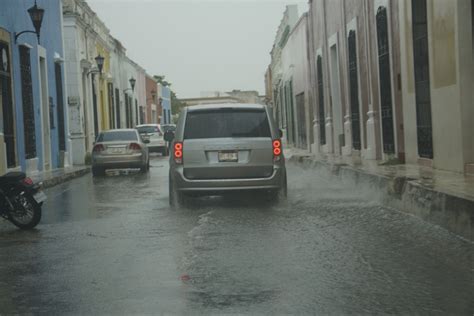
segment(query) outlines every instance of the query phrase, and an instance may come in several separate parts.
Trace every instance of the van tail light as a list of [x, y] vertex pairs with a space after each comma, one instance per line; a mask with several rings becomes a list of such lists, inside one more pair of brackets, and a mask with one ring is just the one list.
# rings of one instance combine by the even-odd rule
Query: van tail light
[[183, 162], [183, 143], [181, 142], [176, 142], [174, 145], [174, 159], [176, 164], [182, 164]]
[[129, 146], [129, 148], [130, 150], [139, 151], [141, 150], [141, 146], [137, 143], [131, 143]]
[[274, 142], [272, 143], [273, 147], [273, 151], [274, 161], [278, 161], [281, 159], [282, 153], [282, 145], [281, 140], [277, 139], [272, 141]]
[[105, 149], [105, 148], [102, 144], [98, 144], [93, 147], [93, 152], [97, 153], [100, 152], [104, 151]]

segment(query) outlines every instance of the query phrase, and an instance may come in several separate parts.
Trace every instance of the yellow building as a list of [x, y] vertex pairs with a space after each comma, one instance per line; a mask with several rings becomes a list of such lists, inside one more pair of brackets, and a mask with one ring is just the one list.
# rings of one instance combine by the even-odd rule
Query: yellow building
[[104, 63], [102, 71], [102, 74], [99, 79], [98, 86], [98, 111], [100, 116], [99, 125], [99, 130], [106, 130], [110, 129], [110, 119], [111, 121], [110, 107], [108, 97], [108, 81], [107, 79], [110, 73], [110, 52], [104, 47], [99, 43], [97, 43], [96, 46], [97, 53], [104, 57]]

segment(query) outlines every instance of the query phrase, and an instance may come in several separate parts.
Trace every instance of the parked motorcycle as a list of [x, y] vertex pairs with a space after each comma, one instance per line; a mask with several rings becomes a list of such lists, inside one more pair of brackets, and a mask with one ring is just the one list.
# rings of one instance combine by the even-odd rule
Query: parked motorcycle
[[11, 172], [0, 177], [0, 216], [8, 220], [21, 229], [32, 229], [41, 221], [41, 207], [47, 196], [41, 191], [41, 185], [33, 182], [31, 178], [27, 177], [23, 172]]

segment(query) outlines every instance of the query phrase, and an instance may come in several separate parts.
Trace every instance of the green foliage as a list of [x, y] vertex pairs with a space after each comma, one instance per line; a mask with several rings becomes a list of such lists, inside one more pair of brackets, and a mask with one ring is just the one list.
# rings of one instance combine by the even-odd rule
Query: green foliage
[[176, 94], [171, 88], [172, 84], [165, 80], [165, 76], [163, 75], [155, 75], [154, 78], [156, 82], [164, 86], [166, 86], [170, 88], [171, 98], [171, 103], [172, 113], [175, 114], [179, 114], [181, 110], [187, 104], [184, 102], [180, 101]]
[[179, 114], [182, 108], [188, 105], [186, 103], [181, 101], [177, 96], [174, 91], [171, 90], [171, 101], [172, 113], [175, 114]]

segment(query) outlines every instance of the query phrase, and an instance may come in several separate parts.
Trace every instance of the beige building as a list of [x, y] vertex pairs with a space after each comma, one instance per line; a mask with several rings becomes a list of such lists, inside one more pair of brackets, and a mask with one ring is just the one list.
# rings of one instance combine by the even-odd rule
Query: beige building
[[180, 99], [184, 102], [189, 106], [205, 104], [215, 104], [234, 103], [257, 104], [262, 103], [262, 99], [259, 95], [257, 91], [251, 91], [233, 90], [229, 92], [221, 92], [217, 91], [207, 92], [202, 92], [200, 97], [192, 98]]
[[364, 159], [375, 159], [384, 160], [397, 159], [403, 162], [405, 157], [403, 127], [403, 113], [400, 81], [399, 26], [398, 17], [399, 1], [385, 0], [311, 0], [309, 14], [310, 28], [310, 53], [312, 98], [315, 111], [313, 131], [314, 135], [314, 152], [328, 155], [360, 157]]
[[406, 159], [408, 163], [417, 163], [453, 171], [474, 173], [474, 52], [473, 43], [474, 25], [473, 20], [474, 0], [462, 0], [452, 1], [440, 0], [400, 1], [400, 14], [401, 59], [403, 66], [401, 70], [403, 101]]

